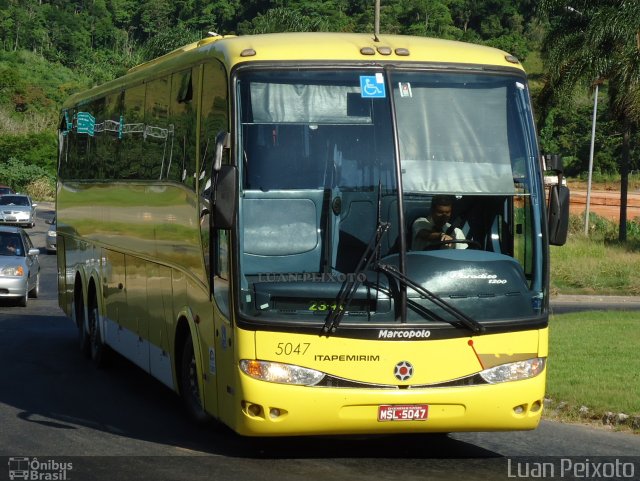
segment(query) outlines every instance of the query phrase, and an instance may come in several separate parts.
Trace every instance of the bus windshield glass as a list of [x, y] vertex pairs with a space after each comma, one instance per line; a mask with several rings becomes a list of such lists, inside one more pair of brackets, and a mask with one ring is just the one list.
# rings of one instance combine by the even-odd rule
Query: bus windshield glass
[[481, 323], [518, 323], [542, 315], [544, 264], [541, 234], [542, 191], [534, 129], [525, 77], [518, 73], [404, 68], [317, 68], [239, 70], [236, 82], [238, 145], [238, 163], [241, 176], [237, 245], [239, 264], [240, 314], [243, 321], [321, 325], [332, 311], [342, 311], [341, 324], [344, 328], [405, 322], [413, 325], [456, 326], [448, 311], [389, 272], [392, 268], [445, 303]]

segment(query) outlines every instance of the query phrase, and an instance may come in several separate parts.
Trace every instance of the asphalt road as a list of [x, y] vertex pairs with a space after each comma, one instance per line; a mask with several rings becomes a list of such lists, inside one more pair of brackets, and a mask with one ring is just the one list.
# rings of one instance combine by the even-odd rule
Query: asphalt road
[[[80, 355], [75, 328], [58, 308], [55, 287], [55, 256], [41, 254], [43, 269], [40, 297], [24, 308], [4, 303], [0, 306], [0, 481], [22, 473], [21, 468], [27, 467], [29, 479], [120, 480], [324, 481], [329, 480], [507, 480], [513, 478], [540, 478], [536, 469], [546, 467], [545, 479], [615, 479], [592, 475], [617, 467], [622, 479], [640, 479], [640, 436], [547, 421], [534, 431], [507, 433], [458, 433], [447, 435], [426, 435], [340, 438], [336, 437], [253, 440], [242, 438], [218, 425], [195, 426], [186, 417], [176, 395], [123, 359], [116, 358], [108, 369], [98, 370]], [[31, 232], [36, 245], [43, 248], [46, 225], [41, 221]], [[590, 469], [590, 477], [579, 471], [583, 465]]]

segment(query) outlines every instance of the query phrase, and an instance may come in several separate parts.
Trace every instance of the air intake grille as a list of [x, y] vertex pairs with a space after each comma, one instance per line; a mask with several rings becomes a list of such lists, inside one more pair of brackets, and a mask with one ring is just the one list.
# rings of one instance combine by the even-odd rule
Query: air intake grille
[[325, 376], [323, 380], [314, 386], [315, 387], [348, 388], [373, 389], [415, 389], [432, 388], [482, 385], [488, 383], [478, 374], [443, 382], [430, 384], [412, 385], [377, 384], [354, 381], [329, 375]]

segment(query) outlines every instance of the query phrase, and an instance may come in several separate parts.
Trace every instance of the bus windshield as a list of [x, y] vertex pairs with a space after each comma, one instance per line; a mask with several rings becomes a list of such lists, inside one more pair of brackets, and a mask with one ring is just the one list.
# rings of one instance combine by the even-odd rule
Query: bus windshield
[[[387, 67], [386, 68], [247, 69], [238, 71], [236, 85], [239, 171], [241, 175], [238, 230], [240, 313], [244, 321], [322, 325], [331, 313], [340, 311], [342, 327], [404, 323], [432, 326], [456, 326], [456, 318], [430, 295], [479, 322], [505, 324], [530, 320], [542, 314], [544, 264], [541, 234], [542, 191], [535, 137], [525, 77], [517, 73]], [[411, 284], [389, 273], [401, 271]]]

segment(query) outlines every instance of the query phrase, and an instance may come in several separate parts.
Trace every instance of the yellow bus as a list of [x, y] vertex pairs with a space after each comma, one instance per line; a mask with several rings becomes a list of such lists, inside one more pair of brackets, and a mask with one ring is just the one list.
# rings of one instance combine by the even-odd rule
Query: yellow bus
[[59, 304], [78, 327], [81, 350], [99, 365], [114, 350], [180, 394], [191, 416], [201, 420], [214, 418], [244, 436], [264, 436], [511, 430], [535, 429], [541, 417], [545, 388], [549, 291], [548, 245], [564, 243], [568, 192], [561, 182], [552, 188], [550, 211], [545, 203], [542, 158], [538, 151], [526, 76], [517, 58], [495, 49], [449, 41], [405, 36], [320, 33], [290, 33], [249, 36], [218, 36], [207, 38], [131, 69], [125, 76], [69, 98], [61, 111], [57, 195]]

